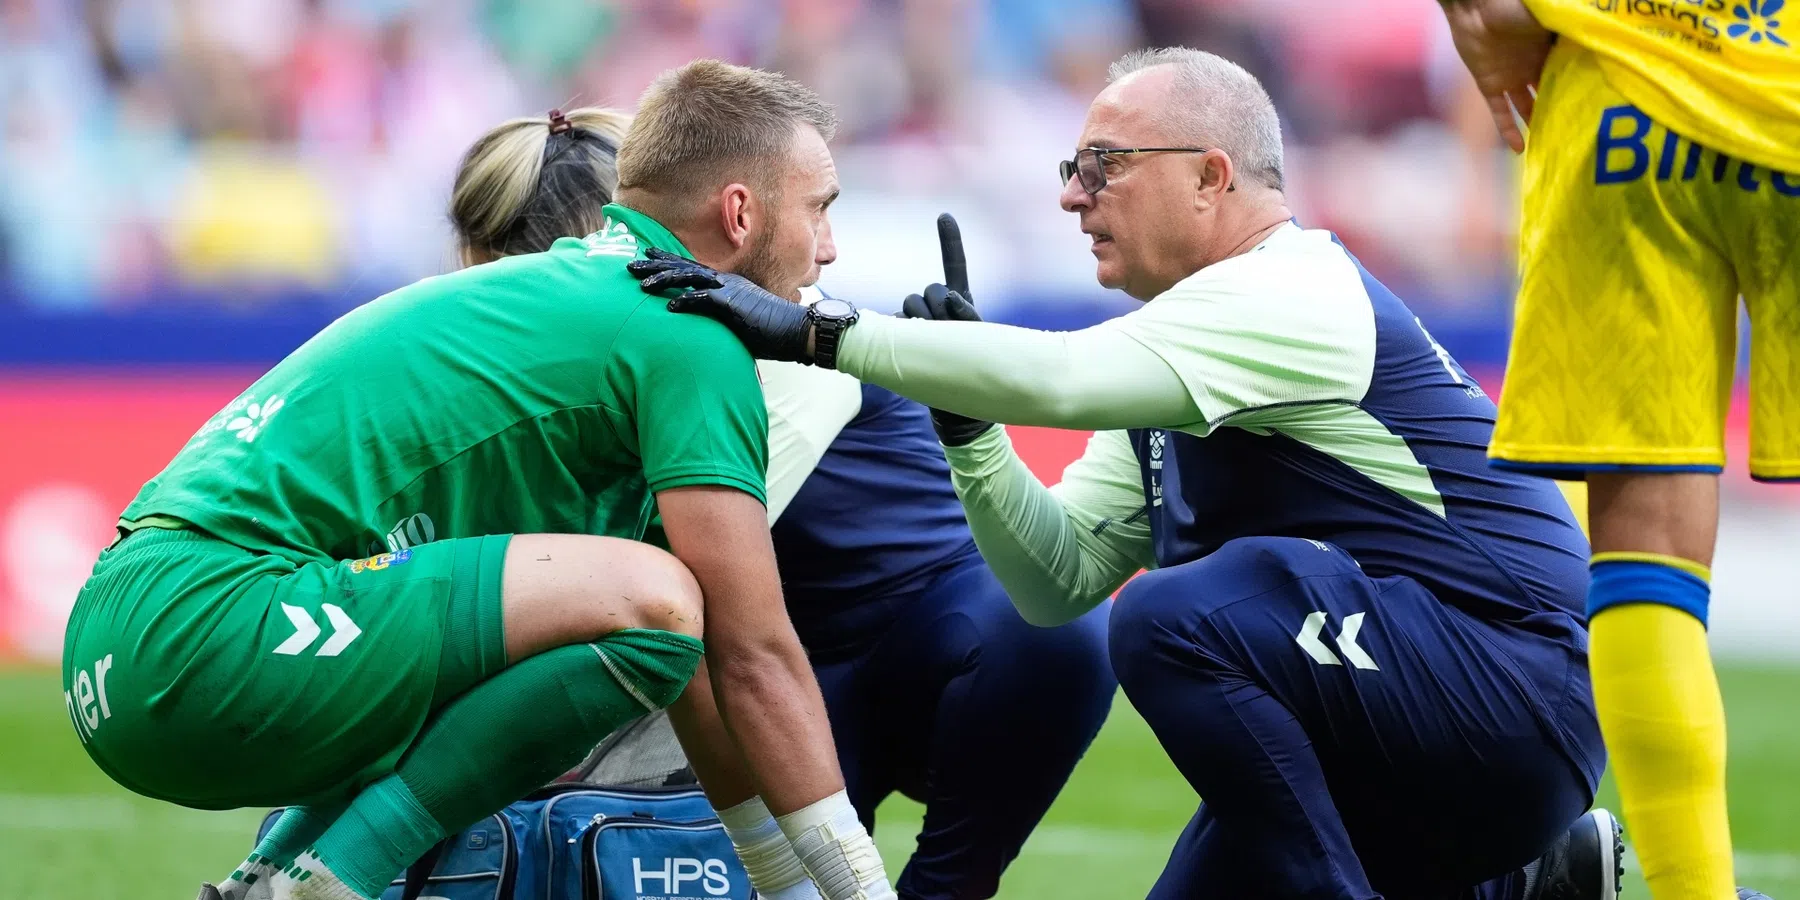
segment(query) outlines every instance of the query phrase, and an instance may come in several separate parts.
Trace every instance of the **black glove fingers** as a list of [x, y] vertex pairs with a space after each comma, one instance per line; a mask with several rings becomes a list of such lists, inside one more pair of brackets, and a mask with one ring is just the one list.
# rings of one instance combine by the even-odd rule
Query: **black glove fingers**
[[942, 284], [933, 283], [925, 288], [923, 295], [924, 304], [929, 311], [929, 318], [940, 321], [949, 318], [945, 305], [945, 299], [949, 292], [947, 287]]
[[918, 294], [911, 294], [903, 301], [901, 313], [902, 317], [924, 319], [929, 319], [933, 318], [924, 298]]
[[968, 296], [970, 292], [968, 282], [966, 258], [959, 226], [953, 216], [945, 212], [938, 217], [937, 224], [946, 285], [949, 289]]
[[657, 273], [644, 278], [639, 285], [646, 291], [653, 292], [681, 289], [708, 289], [722, 287], [718, 278], [708, 272], [690, 269], [675, 269]]
[[671, 312], [691, 312], [702, 313], [717, 318], [721, 306], [708, 290], [702, 289], [683, 293], [669, 300], [667, 307]]
[[634, 259], [626, 264], [627, 271], [634, 277], [640, 278], [680, 267], [679, 263], [685, 261], [672, 261], [661, 258]]
[[641, 283], [644, 279], [692, 273], [692, 268], [676, 265], [661, 261], [638, 260], [627, 264], [627, 271], [632, 277], [640, 279]]
[[981, 318], [971, 302], [959, 293], [953, 291], [946, 296], [944, 304], [945, 312], [945, 318], [962, 321], [981, 321]]
[[645, 259], [629, 262], [627, 267], [644, 291], [655, 294], [687, 290], [668, 299], [666, 308], [675, 313], [701, 314], [726, 326], [756, 358], [811, 363], [813, 355], [807, 344], [810, 331], [808, 308], [772, 294], [741, 275], [718, 273], [707, 266], [655, 248], [647, 251]]

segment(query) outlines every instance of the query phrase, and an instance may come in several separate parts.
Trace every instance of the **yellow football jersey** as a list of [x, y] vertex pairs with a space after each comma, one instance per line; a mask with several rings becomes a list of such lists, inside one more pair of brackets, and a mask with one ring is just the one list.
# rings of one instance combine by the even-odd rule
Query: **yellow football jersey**
[[1506, 380], [1489, 452], [1498, 465], [1570, 477], [1589, 471], [1719, 472], [1725, 462], [1724, 429], [1738, 357], [1740, 295], [1750, 318], [1751, 475], [1762, 480], [1800, 481], [1800, 265], [1800, 174], [1783, 173], [1702, 145], [1637, 108], [1604, 71], [1599, 54], [1579, 42], [1562, 41], [1546, 62], [1525, 156], [1520, 243], [1520, 286]]
[[1789, 24], [1780, 17], [1787, 0], [1525, 0], [1527, 6], [1546, 28], [1593, 51], [1612, 86], [1651, 117], [1684, 136], [1740, 159], [1788, 173], [1800, 173], [1800, 22]]

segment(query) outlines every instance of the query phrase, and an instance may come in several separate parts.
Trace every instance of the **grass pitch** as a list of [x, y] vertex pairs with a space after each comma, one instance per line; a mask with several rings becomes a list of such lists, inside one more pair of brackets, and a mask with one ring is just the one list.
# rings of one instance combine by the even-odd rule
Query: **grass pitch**
[[[246, 854], [261, 811], [204, 814], [141, 798], [116, 787], [88, 761], [69, 725], [55, 671], [35, 668], [0, 670], [0, 900], [105, 899], [188, 900], [202, 880], [221, 878]], [[1146, 726], [1121, 695], [1106, 728], [1003, 882], [1002, 898], [1040, 900], [1142, 897], [1154, 881], [1197, 800], [1161, 751]], [[1800, 669], [1727, 666], [1721, 673], [1731, 723], [1730, 772], [1740, 882], [1757, 886], [1775, 898], [1800, 898]], [[876, 836], [892, 873], [899, 873], [920, 820], [920, 807], [898, 798], [883, 807]], [[1641, 881], [1630, 874], [1625, 896], [1649, 900]], [[1608, 784], [1600, 802], [1617, 810], [1617, 798]]]

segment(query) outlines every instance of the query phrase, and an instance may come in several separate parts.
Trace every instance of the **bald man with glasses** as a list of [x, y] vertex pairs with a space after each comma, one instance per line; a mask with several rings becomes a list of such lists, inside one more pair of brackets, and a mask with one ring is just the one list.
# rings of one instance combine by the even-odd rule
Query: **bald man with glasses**
[[[741, 280], [702, 272], [685, 259], [634, 263], [647, 291], [686, 289], [670, 306], [723, 320], [756, 354], [832, 367], [930, 405], [976, 542], [1021, 614], [1037, 626], [1071, 621], [1119, 590], [1110, 624], [1111, 663], [1127, 695], [1204, 802], [1176, 845], [1153, 898], [1479, 898], [1487, 900], [1613, 900], [1622, 845], [1610, 814], [1588, 808], [1605, 761], [1586, 670], [1586, 543], [1566, 501], [1550, 481], [1487, 466], [1495, 405], [1397, 297], [1369, 275], [1331, 233], [1300, 228], [1284, 202], [1280, 123], [1265, 90], [1243, 69], [1210, 53], [1168, 48], [1126, 56], [1090, 109], [1075, 158], [1063, 164], [1062, 204], [1091, 238], [1099, 282], [1147, 302], [1133, 313], [1079, 332], [1053, 333], [982, 323], [963, 295], [938, 284], [906, 300], [906, 318], [861, 314], [845, 305], [803, 313]], [[1096, 431], [1058, 486], [1046, 488], [1024, 465], [995, 421]]]

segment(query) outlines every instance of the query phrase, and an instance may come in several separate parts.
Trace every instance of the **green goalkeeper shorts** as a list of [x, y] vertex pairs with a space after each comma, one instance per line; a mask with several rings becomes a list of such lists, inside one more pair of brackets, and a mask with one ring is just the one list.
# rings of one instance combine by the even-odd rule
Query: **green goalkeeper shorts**
[[63, 666], [66, 707], [89, 754], [110, 777], [138, 793], [190, 807], [207, 809], [331, 803], [390, 773], [436, 709], [506, 666], [500, 585], [509, 535], [445, 540], [365, 560], [303, 564], [241, 548], [195, 531], [148, 528], [136, 531], [102, 555], [76, 602], [67, 628]]

